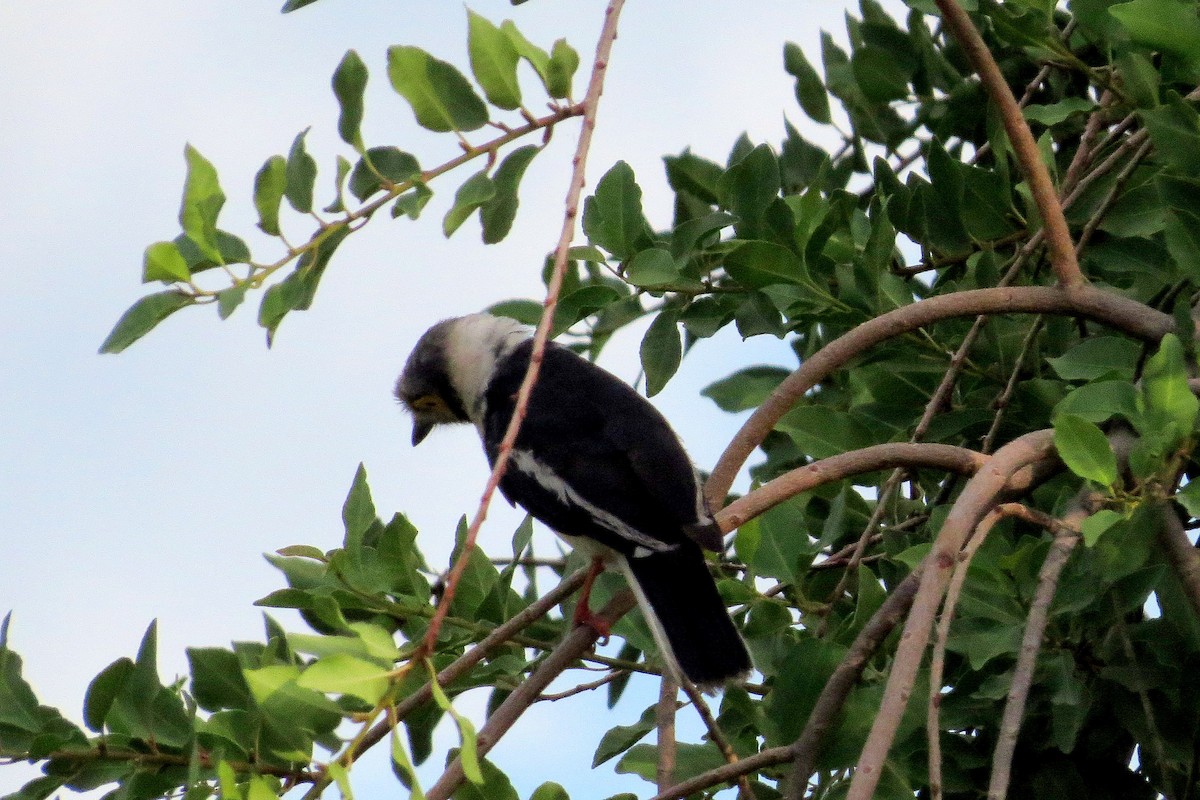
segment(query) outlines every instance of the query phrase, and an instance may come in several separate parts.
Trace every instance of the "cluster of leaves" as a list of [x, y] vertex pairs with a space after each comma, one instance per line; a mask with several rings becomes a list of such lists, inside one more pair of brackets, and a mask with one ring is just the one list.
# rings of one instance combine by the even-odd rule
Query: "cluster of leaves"
[[[1097, 507], [1059, 581], [1026, 707], [1010, 796], [1185, 797], [1197, 791], [1200, 699], [1188, 677], [1200, 662], [1200, 622], [1156, 538], [1167, 522], [1200, 517], [1195, 451], [1198, 405], [1187, 380], [1195, 372], [1190, 304], [1200, 278], [1200, 117], [1194, 104], [1200, 73], [1200, 9], [1195, 1], [1157, 0], [999, 3], [967, 3], [1006, 79], [1016, 90], [1077, 237], [1083, 270], [1094, 286], [1175, 316], [1179, 331], [1154, 349], [1079, 319], [1014, 315], [940, 322], [935, 328], [894, 335], [820, 382], [765, 436], [755, 486], [812, 461], [890, 442], [924, 441], [988, 452], [1025, 433], [1051, 428], [1065, 467], [1022, 499], [1045, 515], [1061, 515], [1084, 492]], [[819, 72], [797, 46], [786, 45], [782, 60], [810, 122], [842, 130], [842, 147], [827, 153], [788, 122], [779, 147], [740, 138], [722, 163], [687, 151], [663, 159], [675, 206], [670, 230], [656, 230], [646, 221], [637, 176], [625, 162], [610, 168], [583, 206], [584, 245], [573, 247], [553, 329], [594, 358], [616, 330], [649, 317], [640, 352], [650, 395], [668, 383], [686, 354], [730, 324], [743, 336], [786, 336], [802, 362], [862, 324], [931, 297], [977, 289], [1052, 283], [1041, 249], [1041, 218], [997, 119], [963, 52], [933, 23], [931, 2], [915, 0], [903, 25], [870, 0], [861, 0], [861, 18], [847, 18], [848, 51], [824, 37]], [[41, 797], [99, 763], [135, 797], [155, 797], [179, 787], [257, 799], [264, 781], [305, 780], [313, 743], [345, 754], [335, 723], [395, 713], [427, 680], [407, 659], [427, 629], [432, 610], [428, 574], [406, 520], [378, 521], [360, 473], [346, 508], [346, 542], [337, 552], [289, 547], [275, 560], [290, 584], [263, 604], [300, 609], [319, 636], [269, 631], [267, 643], [193, 653], [192, 687], [161, 687], [153, 673], [152, 635], [138, 660], [109, 668], [89, 693], [87, 723], [106, 743], [137, 753], [116, 766], [78, 729], [32, 699], [11, 651], [1, 651], [0, 732], [7, 756], [47, 761], [51, 774], [20, 796]], [[796, 741], [828, 680], [889, 593], [921, 563], [958, 496], [960, 477], [912, 469], [889, 476], [873, 472], [805, 491], [740, 526], [720, 584], [754, 657], [762, 684], [726, 690], [715, 723], [741, 758]], [[1027, 521], [1008, 520], [993, 528], [972, 560], [949, 636], [941, 687], [922, 669], [914, 697], [940, 696], [942, 759], [938, 782], [945, 797], [977, 797], [1001, 732], [998, 705], [1007, 696], [1051, 536]], [[429, 176], [399, 150], [363, 147], [358, 135], [365, 68], [349, 54], [335, 75], [343, 137], [362, 157], [337, 171], [366, 205], [322, 225], [305, 248], [233, 285], [225, 309], [294, 256], [297, 270], [263, 295], [264, 325], [271, 331], [288, 309], [306, 307], [337, 243], [383, 204], [415, 217]], [[523, 526], [504, 570], [473, 552], [432, 661], [440, 669], [537, 597], [537, 570], [514, 565], [529, 549]], [[210, 165], [191, 151], [181, 239], [152, 247], [155, 279], [187, 284], [141, 303], [186, 305], [208, 297], [190, 284], [197, 270], [230, 261], [233, 238], [215, 228], [221, 197]], [[817, 798], [842, 796], [884, 690], [895, 642], [877, 651], [848, 696], [810, 775], [794, 776]], [[392, 48], [393, 81], [427, 127], [460, 133], [488, 120], [457, 70], [411, 48]], [[553, 97], [575, 64], [567, 49], [533, 57], [512, 31], [472, 17], [472, 70], [492, 105], [511, 109], [515, 57], [530, 61]], [[561, 619], [542, 619], [446, 687], [446, 695], [490, 685], [493, 710], [565, 628]], [[526, 147], [465, 182], [444, 224], [447, 234], [478, 209], [486, 237], [515, 211], [515, 182], [536, 150]], [[915, 705], [902, 721], [875, 796], [907, 798], [931, 785], [921, 711]], [[282, 197], [311, 211], [311, 172], [301, 136], [289, 157], [268, 163], [259, 179], [260, 228], [270, 233]], [[654, 781], [660, 752], [640, 741], [655, 725], [651, 710], [601, 736], [596, 758]], [[758, 407], [790, 372], [786, 367], [752, 366], [711, 385], [704, 394], [730, 413]], [[405, 711], [406, 746], [393, 736], [393, 757], [402, 781], [413, 785], [409, 760], [430, 756], [429, 731], [450, 705], [434, 701]], [[645, 669], [655, 646], [642, 621], [629, 616], [613, 632], [625, 642], [614, 669]], [[713, 739], [679, 745], [674, 777], [693, 778], [726, 761]], [[516, 797], [501, 770], [485, 761], [468, 771], [482, 797]], [[789, 764], [759, 770], [750, 786], [759, 799], [779, 797]], [[113, 331], [117, 350], [150, 328], [140, 303]], [[518, 298], [492, 310], [534, 323], [543, 305]], [[473, 734], [462, 721], [464, 767]], [[608, 683], [615, 704], [625, 683]], [[345, 778], [341, 760], [327, 777]]]
[[[397, 45], [387, 51], [387, 71], [392, 87], [409, 104], [419, 125], [430, 131], [454, 134], [463, 154], [433, 168], [423, 169], [415, 156], [393, 145], [367, 147], [361, 135], [368, 68], [356, 50], [348, 51], [333, 74], [332, 87], [341, 109], [337, 127], [341, 139], [355, 151], [356, 163], [340, 155], [336, 159], [333, 200], [322, 208], [316, 202], [317, 161], [306, 148], [307, 129], [296, 136], [287, 154], [270, 156], [255, 176], [253, 197], [260, 231], [276, 240], [284, 253], [269, 261], [254, 258], [245, 240], [217, 226], [225, 198], [215, 166], [190, 145], [185, 148], [187, 171], [179, 217], [182, 232], [172, 240], [153, 243], [144, 252], [143, 281], [172, 287], [143, 297], [126, 311], [99, 349], [104, 353], [119, 353], [173, 313], [188, 306], [215, 303], [222, 320], [231, 315], [251, 290], [265, 287], [257, 318], [270, 340], [288, 312], [310, 308], [327, 264], [345, 238], [390, 204], [390, 216], [417, 219], [433, 194], [429, 182], [455, 167], [483, 157], [487, 164], [463, 182], [442, 222], [447, 237], [477, 212], [486, 244], [500, 241], [508, 234], [519, 206], [518, 189], [526, 169], [543, 147], [533, 144], [514, 148], [497, 164], [500, 149], [531, 134], [546, 134], [558, 123], [582, 112], [571, 100], [571, 85], [580, 60], [576, 51], [561, 38], [547, 51], [530, 42], [510, 19], [498, 26], [468, 10], [468, 42], [471, 72], [484, 98], [457, 68], [417, 47]], [[524, 104], [517, 70], [523, 62], [532, 68], [551, 103], [552, 113], [538, 119]], [[290, 245], [281, 216], [284, 201], [306, 224], [317, 223], [302, 245]], [[205, 289], [197, 275], [219, 268], [228, 286]], [[484, 143], [472, 145], [464, 135], [491, 125], [500, 135]], [[515, 128], [493, 117], [489, 107], [515, 113], [522, 124]], [[277, 274], [289, 266], [292, 271], [279, 280]]]

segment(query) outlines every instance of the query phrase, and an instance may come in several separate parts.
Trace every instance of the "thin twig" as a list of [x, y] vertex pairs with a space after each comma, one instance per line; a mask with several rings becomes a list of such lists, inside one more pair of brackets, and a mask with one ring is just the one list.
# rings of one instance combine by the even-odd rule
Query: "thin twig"
[[580, 684], [570, 689], [555, 693], [543, 693], [537, 699], [539, 703], [547, 701], [554, 702], [603, 687], [618, 678], [630, 674], [625, 670], [611, 670], [597, 680]]
[[[738, 755], [718, 724], [702, 694], [695, 685], [686, 680], [681, 686], [707, 730], [710, 740], [715, 744], [725, 757], [726, 763], [733, 764], [739, 760]], [[746, 775], [740, 775], [738, 779], [740, 800], [756, 800], [756, 796]], [[667, 787], [660, 787], [659, 792], [664, 791]]]
[[677, 696], [679, 687], [668, 673], [664, 675], [660, 683], [660, 693], [656, 708], [656, 726], [657, 748], [656, 781], [657, 790], [660, 792], [671, 786], [674, 781], [677, 751], [676, 728], [676, 713], [678, 706]]
[[554, 267], [548, 283], [542, 316], [534, 334], [529, 366], [517, 394], [513, 416], [497, 451], [496, 459], [475, 515], [465, 537], [464, 545], [447, 581], [445, 591], [424, 640], [425, 653], [433, 653], [442, 621], [448, 611], [454, 594], [488, 510], [492, 498], [505, 471], [539, 373], [564, 276], [569, 248], [574, 236], [576, 219], [585, 178], [586, 163], [611, 49], [616, 37], [617, 23], [625, 0], [610, 0], [597, 46], [591, 76], [583, 103], [583, 119], [573, 163], [573, 171], [567, 195], [563, 225], [555, 252]]
[[1039, 518], [1047, 515], [1034, 514], [1041, 524], [1050, 526], [1056, 536], [1041, 568], [1035, 593], [1028, 616], [1020, 650], [1007, 697], [992, 763], [992, 770], [988, 792], [988, 800], [1004, 800], [1010, 780], [1011, 767], [1027, 699], [1046, 626], [1049, 611], [1061, 572], [1080, 537], [1076, 526], [1088, 513], [1081, 509], [1073, 512], [1073, 517], [1061, 521], [1050, 518], [1048, 522]]

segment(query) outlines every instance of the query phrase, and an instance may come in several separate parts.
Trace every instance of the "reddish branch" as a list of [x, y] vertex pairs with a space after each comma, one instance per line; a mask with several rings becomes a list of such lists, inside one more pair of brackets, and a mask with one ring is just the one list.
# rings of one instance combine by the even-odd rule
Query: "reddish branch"
[[996, 502], [1011, 476], [1024, 467], [1051, 458], [1053, 451], [1053, 431], [1046, 430], [1027, 434], [1000, 448], [986, 467], [968, 481], [937, 536], [932, 551], [925, 561], [925, 569], [890, 672], [881, 706], [859, 760], [848, 795], [848, 800], [869, 800], [874, 793], [884, 763], [912, 691], [930, 634], [937, 609], [945, 592], [959, 553], [971, 532]]
[[1155, 343], [1174, 328], [1173, 319], [1138, 302], [1085, 285], [1070, 287], [1012, 287], [980, 289], [935, 296], [892, 311], [865, 322], [833, 341], [811, 356], [779, 386], [751, 416], [734, 437], [718, 461], [706, 486], [706, 493], [712, 506], [719, 507], [742, 465], [784, 414], [806, 393], [834, 371], [877, 344], [935, 322], [958, 317], [984, 314], [1027, 313], [1073, 315], [1108, 325], [1140, 339]]
[[1080, 270], [1063, 210], [1048, 170], [1018, 104], [993, 57], [967, 14], [955, 0], [935, 0], [944, 20], [977, 72], [988, 95], [1000, 113], [1007, 135], [1028, 182], [1042, 219], [1050, 252], [1050, 260], [1059, 284], [1065, 287], [1080, 285], [1086, 280]]
[[497, 453], [496, 461], [467, 534], [462, 550], [447, 580], [445, 591], [424, 640], [424, 648], [427, 653], [433, 652], [439, 631], [488, 510], [492, 498], [505, 471], [539, 373], [555, 312], [567, 262], [567, 255], [575, 230], [575, 223], [585, 178], [585, 168], [607, 66], [616, 36], [616, 27], [624, 0], [610, 0], [598, 42], [591, 75], [583, 103], [583, 120], [573, 163], [573, 171], [566, 199], [566, 209], [560, 237], [555, 250], [554, 268], [549, 280], [543, 313], [534, 335], [530, 363], [518, 393], [513, 415]]

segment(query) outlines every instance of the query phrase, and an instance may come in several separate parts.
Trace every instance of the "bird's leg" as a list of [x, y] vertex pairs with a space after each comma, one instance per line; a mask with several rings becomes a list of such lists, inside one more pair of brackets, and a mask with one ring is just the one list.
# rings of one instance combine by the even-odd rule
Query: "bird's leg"
[[611, 624], [604, 618], [592, 612], [589, 607], [591, 590], [596, 578], [604, 568], [604, 562], [602, 558], [594, 557], [581, 589], [573, 617], [574, 626], [585, 625], [598, 632], [600, 644], [606, 644], [611, 632]]

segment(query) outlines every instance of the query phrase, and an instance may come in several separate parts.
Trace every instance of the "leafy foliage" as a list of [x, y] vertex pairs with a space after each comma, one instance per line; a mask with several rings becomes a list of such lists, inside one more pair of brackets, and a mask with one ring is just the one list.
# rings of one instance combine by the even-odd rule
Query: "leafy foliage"
[[[647, 222], [640, 179], [625, 161], [611, 166], [581, 207], [586, 244], [572, 248], [552, 330], [594, 358], [617, 329], [641, 322], [646, 392], [659, 392], [690, 353], [723, 329], [785, 338], [806, 370], [882, 319], [895, 327], [845, 355], [761, 435], [752, 493], [776, 478], [809, 482], [737, 521], [733, 555], [713, 565], [758, 667], [756, 683], [726, 689], [705, 741], [681, 743], [674, 757], [675, 780], [711, 775], [735, 755], [763, 759], [748, 784], [757, 797], [843, 797], [899, 656], [886, 628], [865, 654], [855, 655], [915, 570], [938, 567], [931, 544], [966, 496], [961, 475], [901, 458], [898, 472], [831, 467], [900, 442], [948, 445], [985, 456], [1029, 433], [1051, 429], [1058, 458], [1012, 489], [1028, 512], [978, 533], [958, 568], [964, 578], [939, 660], [940, 683], [920, 664], [910, 706], [897, 726], [874, 796], [980, 796], [1002, 742], [1019, 733], [1006, 787], [1009, 797], [1182, 798], [1196, 793], [1200, 701], [1192, 675], [1200, 659], [1200, 585], [1163, 544], [1198, 515], [1192, 307], [1200, 264], [1199, 113], [1200, 8], [1192, 1], [970, 3], [989, 50], [1016, 96], [1058, 189], [1090, 287], [1131, 313], [1050, 315], [957, 313], [925, 327], [900, 325], [906, 310], [984, 290], [1052, 284], [1042, 247], [1043, 215], [964, 50], [934, 21], [935, 4], [914, 0], [904, 22], [867, 0], [847, 23], [848, 52], [826, 35], [819, 59], [785, 43], [782, 60], [801, 110], [815, 126], [841, 125], [841, 147], [826, 151], [788, 121], [775, 144], [739, 138], [722, 160], [686, 151], [663, 158], [675, 216], [665, 231]], [[269, 797], [296, 783], [346, 786], [358, 748], [388, 736], [397, 777], [420, 798], [413, 767], [432, 756], [432, 727], [446, 714], [458, 725], [463, 797], [516, 797], [516, 791], [452, 701], [467, 688], [491, 687], [493, 717], [566, 632], [564, 617], [542, 615], [520, 634], [482, 647], [485, 636], [536, 602], [548, 568], [516, 566], [531, 551], [523, 528], [503, 569], [477, 551], [455, 553], [467, 562], [432, 653], [419, 651], [434, 614], [433, 576], [406, 518], [378, 519], [361, 469], [344, 508], [345, 543], [331, 552], [296, 545], [271, 557], [288, 583], [259, 604], [299, 610], [316, 634], [286, 633], [268, 617], [264, 642], [190, 651], [191, 680], [164, 687], [156, 675], [153, 625], [135, 658], [115, 661], [88, 688], [82, 729], [36, 700], [0, 628], [0, 755], [43, 764], [47, 773], [10, 797], [26, 800], [117, 782], [124, 797]], [[313, 211], [317, 164], [299, 133], [288, 154], [269, 157], [254, 183], [260, 229], [285, 246], [279, 260], [256, 262], [241, 239], [217, 227], [224, 198], [214, 166], [189, 146], [179, 237], [147, 248], [143, 278], [171, 287], [138, 300], [101, 347], [121, 351], [179, 308], [211, 302], [227, 317], [250, 291], [263, 289], [258, 320], [271, 335], [289, 312], [310, 306], [340, 243], [383, 207], [416, 220], [439, 177], [479, 156], [488, 160], [462, 181], [442, 225], [447, 237], [478, 213], [486, 243], [503, 240], [518, 209], [518, 185], [538, 145], [501, 149], [583, 113], [565, 104], [539, 120], [524, 110], [517, 63], [531, 64], [549, 98], [568, 99], [579, 57], [562, 41], [540, 50], [507, 21], [498, 25], [469, 12], [470, 80], [456, 67], [408, 45], [388, 50], [387, 74], [421, 126], [460, 138], [466, 156], [430, 170], [400, 148], [361, 141], [367, 63], [351, 50], [334, 72], [339, 134], [359, 158], [338, 168], [338, 195], [305, 245], [285, 245], [283, 199], [302, 216]], [[642, 739], [656, 726], [653, 709], [599, 736], [594, 762], [655, 781], [664, 753]], [[726, 412], [763, 408], [785, 388], [789, 368], [744, 365], [703, 392]], [[609, 681], [610, 702], [619, 702], [628, 671], [659, 669], [646, 623], [632, 615], [613, 628], [624, 644]], [[1019, 731], [1005, 730], [998, 709], [1018, 695], [1014, 673], [1030, 631], [1038, 643]], [[1084, 540], [1052, 581], [1043, 570], [1055, 538], [1037, 520]], [[490, 107], [520, 113], [525, 123], [480, 146], [464, 138], [492, 120]], [[828, 727], [804, 774], [793, 774], [794, 751], [815, 720]], [[858, 664], [837, 712], [818, 718], [847, 664]], [[230, 286], [202, 288], [198, 272], [243, 264]], [[541, 304], [512, 298], [492, 310], [534, 322]], [[1177, 334], [1144, 336], [1144, 318], [1171, 320]], [[545, 783], [533, 798], [564, 798], [562, 787]], [[920, 705], [938, 712], [930, 741]], [[602, 601], [616, 590], [606, 575], [596, 591]], [[723, 784], [716, 777], [693, 796], [711, 796]]]

